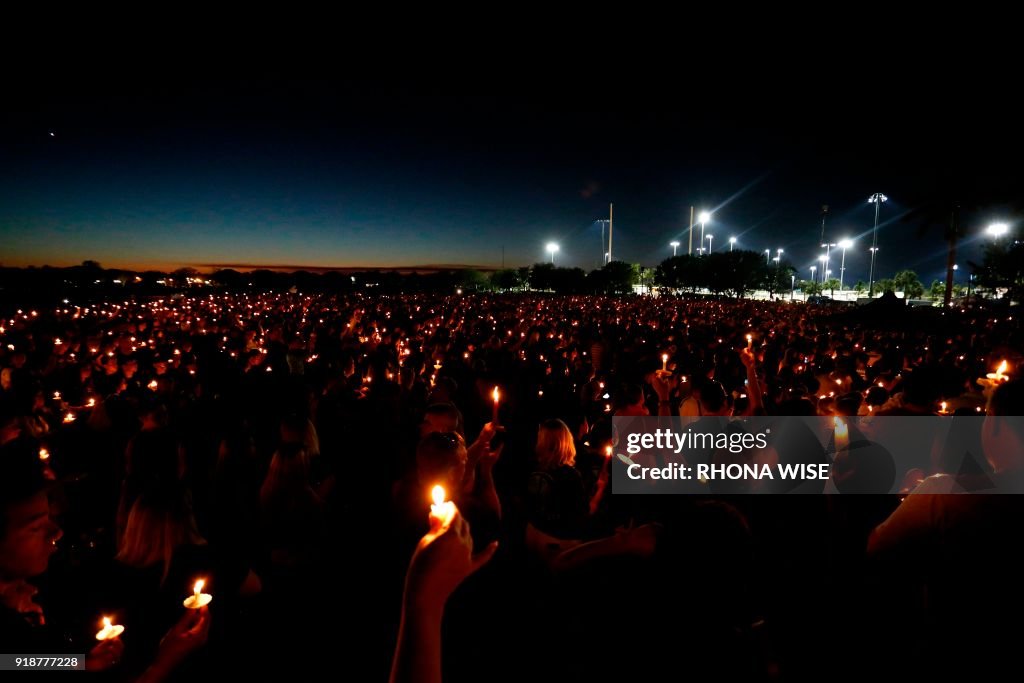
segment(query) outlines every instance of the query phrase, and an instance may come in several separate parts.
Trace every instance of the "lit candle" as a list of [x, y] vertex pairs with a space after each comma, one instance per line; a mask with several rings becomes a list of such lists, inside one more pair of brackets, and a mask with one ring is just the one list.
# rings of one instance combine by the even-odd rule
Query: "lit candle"
[[48, 449], [44, 447], [39, 449], [38, 454], [39, 460], [44, 461], [48, 460], [50, 456]]
[[64, 415], [63, 422], [67, 424], [75, 421], [76, 417], [74, 413], [70, 411]]
[[662, 370], [663, 372], [667, 372], [667, 361], [669, 357], [668, 354], [662, 354], [662, 358], [663, 364]]
[[751, 334], [747, 334], [746, 337], [747, 343], [747, 347], [748, 349], [752, 349], [752, 342], [753, 338]]
[[61, 398], [61, 392], [59, 391], [55, 391], [53, 395], [54, 400], [58, 400], [58, 402]]
[[194, 588], [193, 595], [191, 595], [184, 600], [183, 605], [189, 609], [199, 609], [209, 604], [212, 600], [212, 595], [201, 592], [205, 584], [205, 580], [201, 579], [196, 581]]
[[609, 444], [609, 445], [606, 446], [605, 451], [605, 455], [606, 459], [610, 459], [612, 457], [613, 453], [613, 446]]
[[90, 397], [87, 401], [85, 406], [90, 408], [95, 407], [96, 403], [96, 399], [94, 397]]
[[942, 415], [947, 415], [948, 413], [947, 406], [947, 402], [944, 401], [940, 403], [940, 407], [939, 414]]
[[431, 529], [434, 531], [447, 527], [450, 523], [455, 513], [455, 506], [453, 501], [445, 501], [446, 496], [446, 492], [443, 486], [439, 485], [435, 485], [431, 491], [432, 503], [429, 518]]
[[495, 426], [499, 425], [499, 400], [500, 396], [499, 389], [496, 385], [492, 392], [493, 401], [492, 422]]
[[118, 638], [124, 632], [124, 628], [122, 625], [112, 624], [111, 618], [107, 617], [103, 617], [102, 620], [103, 627], [100, 631], [96, 633], [96, 639], [100, 641], [112, 640]]
[[840, 417], [834, 417], [834, 425], [835, 429], [834, 434], [834, 438], [835, 452], [838, 453], [847, 449], [849, 444], [848, 426]]
[[1007, 360], [1003, 360], [998, 367], [996, 373], [988, 373], [985, 378], [999, 382], [1009, 380], [1008, 375], [1005, 374], [1008, 368]]
[[148, 388], [154, 391], [156, 391], [158, 387], [158, 383], [157, 380], [153, 379], [147, 384]]

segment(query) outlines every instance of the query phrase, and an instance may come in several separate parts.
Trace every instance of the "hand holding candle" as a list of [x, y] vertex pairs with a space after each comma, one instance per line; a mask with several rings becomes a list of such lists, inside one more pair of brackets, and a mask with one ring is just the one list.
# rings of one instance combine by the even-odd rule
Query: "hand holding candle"
[[1006, 360], [1003, 360], [998, 367], [996, 373], [988, 373], [986, 376], [987, 379], [993, 380], [997, 383], [1007, 381], [1009, 378], [1006, 372], [1008, 368], [1008, 364]]
[[184, 600], [183, 605], [188, 609], [199, 609], [209, 604], [212, 600], [212, 595], [201, 592], [205, 585], [205, 580], [201, 579], [195, 582], [193, 594]]
[[841, 452], [847, 450], [849, 445], [849, 438], [848, 427], [844, 420], [839, 417], [834, 417], [834, 441], [835, 451], [837, 455]]
[[446, 528], [451, 522], [455, 513], [455, 506], [453, 501], [445, 501], [446, 496], [446, 492], [443, 486], [439, 485], [435, 485], [431, 491], [432, 501], [431, 510], [429, 516], [431, 531], [436, 532]]
[[985, 378], [978, 378], [977, 383], [983, 388], [983, 392], [986, 396], [990, 395], [993, 389], [1000, 384], [1009, 380], [1009, 376], [1006, 373], [1008, 369], [1008, 364], [1006, 360], [1002, 360], [995, 373], [987, 373]]
[[124, 628], [122, 625], [112, 624], [112, 621], [110, 617], [103, 617], [102, 620], [103, 627], [100, 631], [96, 633], [96, 640], [101, 641], [113, 640], [119, 637], [124, 632]]

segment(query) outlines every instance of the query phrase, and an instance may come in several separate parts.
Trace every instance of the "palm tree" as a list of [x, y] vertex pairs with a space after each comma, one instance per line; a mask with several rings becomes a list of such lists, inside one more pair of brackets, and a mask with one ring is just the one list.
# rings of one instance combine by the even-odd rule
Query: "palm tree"
[[958, 242], [965, 234], [962, 219], [964, 213], [991, 206], [1011, 202], [1010, 210], [1019, 211], [1024, 205], [1013, 185], [1015, 179], [1005, 176], [988, 176], [974, 164], [969, 164], [960, 159], [950, 158], [947, 165], [936, 169], [937, 175], [931, 179], [929, 194], [903, 217], [903, 221], [917, 224], [919, 238], [935, 227], [940, 227], [947, 245], [947, 267], [943, 305], [949, 306], [953, 292], [954, 269]]

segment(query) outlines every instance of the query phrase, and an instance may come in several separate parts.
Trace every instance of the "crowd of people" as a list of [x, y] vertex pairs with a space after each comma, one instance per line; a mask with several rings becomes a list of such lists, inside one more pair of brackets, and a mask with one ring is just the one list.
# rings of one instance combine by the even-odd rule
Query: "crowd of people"
[[[851, 676], [888, 660], [897, 671], [983, 665], [1010, 655], [1022, 593], [1009, 575], [1017, 548], [1017, 496], [941, 496], [942, 477], [1013, 477], [1024, 468], [1024, 433], [1013, 420], [979, 431], [971, 459], [920, 458], [895, 472], [893, 494], [874, 496], [616, 496], [611, 485], [613, 416], [1017, 416], [1024, 410], [1019, 369], [1024, 337], [1012, 310], [977, 308], [921, 312], [873, 307], [854, 310], [778, 302], [660, 297], [219, 293], [126, 301], [63, 302], [53, 309], [5, 311], [0, 330], [0, 650], [12, 653], [84, 653], [87, 667], [116, 680], [171, 680], [206, 674], [291, 672], [302, 681], [325, 669], [362, 680], [423, 681], [550, 680], [792, 679], [819, 676], [830, 662]], [[439, 484], [455, 511], [442, 520], [431, 512], [432, 489]], [[199, 579], [213, 600], [200, 610], [182, 607]], [[121, 638], [97, 641], [103, 615], [126, 627]], [[1012, 370], [994, 389], [977, 383], [1005, 359]]]

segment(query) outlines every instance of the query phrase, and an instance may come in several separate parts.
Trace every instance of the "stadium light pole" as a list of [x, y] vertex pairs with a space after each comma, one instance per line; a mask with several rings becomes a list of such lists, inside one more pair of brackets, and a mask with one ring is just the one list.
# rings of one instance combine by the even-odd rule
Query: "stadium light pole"
[[554, 264], [554, 259], [555, 253], [559, 251], [559, 245], [553, 242], [547, 244], [546, 248], [550, 255], [551, 260], [551, 264]]
[[700, 249], [703, 254], [703, 243], [705, 238], [704, 231], [705, 223], [710, 220], [711, 216], [709, 212], [705, 211], [701, 211], [698, 217], [698, 219], [701, 225], [701, 245]]
[[677, 241], [673, 241], [669, 243], [673, 250], [673, 256], [674, 258], [677, 254], [677, 249], [680, 244], [681, 243]]
[[729, 240], [730, 248], [730, 252], [732, 252], [737, 239], [736, 237], [730, 237]]
[[845, 259], [846, 251], [853, 246], [853, 241], [847, 238], [840, 241], [838, 245], [842, 250], [841, 266], [840, 273], [840, 291], [843, 291], [843, 287], [845, 268]]
[[869, 279], [869, 298], [873, 297], [873, 280], [875, 265], [875, 261], [878, 249], [877, 244], [877, 235], [880, 205], [889, 200], [883, 193], [875, 193], [868, 199], [869, 203], [875, 204], [875, 214], [871, 252], [871, 257]]

